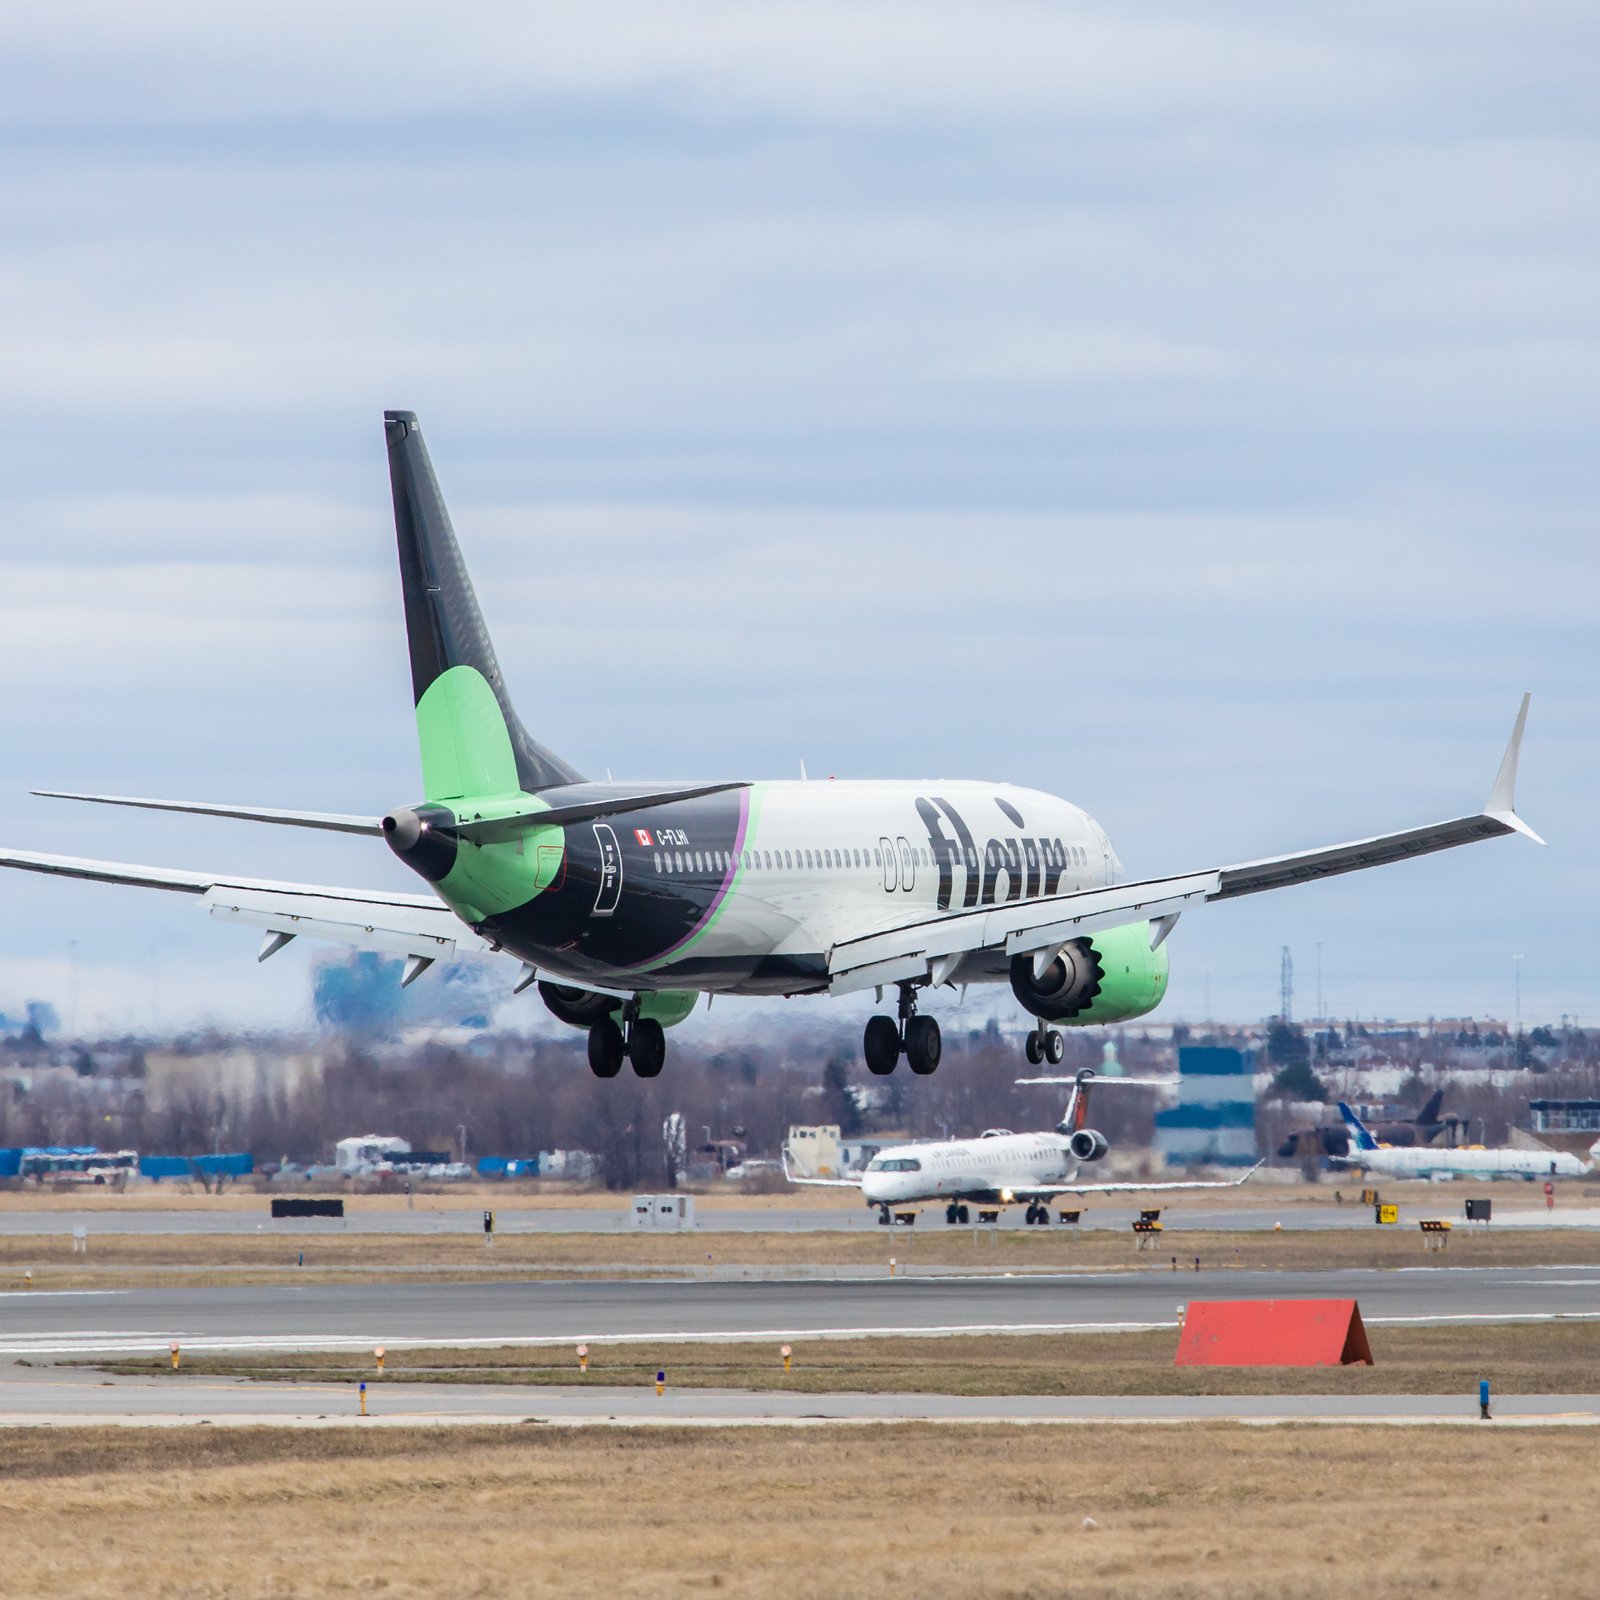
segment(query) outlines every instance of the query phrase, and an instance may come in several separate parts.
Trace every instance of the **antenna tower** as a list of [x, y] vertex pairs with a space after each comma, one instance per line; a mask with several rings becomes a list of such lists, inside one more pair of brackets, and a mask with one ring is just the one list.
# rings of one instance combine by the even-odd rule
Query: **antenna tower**
[[1280, 1018], [1286, 1026], [1292, 1024], [1293, 972], [1293, 961], [1289, 946], [1283, 946], [1281, 950], [1280, 981]]

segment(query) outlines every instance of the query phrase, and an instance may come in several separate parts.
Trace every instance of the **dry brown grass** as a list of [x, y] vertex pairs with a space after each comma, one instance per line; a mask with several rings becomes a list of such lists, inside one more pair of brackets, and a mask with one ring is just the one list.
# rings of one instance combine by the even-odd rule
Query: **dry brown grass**
[[[667, 1371], [674, 1388], [729, 1388], [816, 1393], [934, 1393], [963, 1395], [1474, 1394], [1479, 1379], [1489, 1378], [1497, 1394], [1588, 1393], [1600, 1386], [1600, 1322], [1567, 1322], [1484, 1326], [1381, 1326], [1368, 1330], [1376, 1365], [1345, 1368], [1176, 1368], [1176, 1329], [1137, 1333], [795, 1341], [793, 1370], [784, 1374], [777, 1345], [741, 1343], [594, 1344], [586, 1377], [570, 1348], [421, 1349], [388, 1351], [382, 1378], [364, 1353], [265, 1353], [186, 1358], [185, 1372], [272, 1380], [331, 1381], [629, 1385], [647, 1386], [658, 1369]], [[123, 1375], [170, 1375], [166, 1360], [142, 1359], [95, 1364]]]
[[1172, 1271], [1172, 1257], [1179, 1259], [1179, 1297], [1200, 1291], [1206, 1279], [1191, 1270], [1196, 1255], [1204, 1268], [1291, 1270], [1441, 1266], [1600, 1265], [1600, 1230], [1500, 1230], [1486, 1234], [1457, 1227], [1445, 1252], [1425, 1253], [1417, 1229], [1365, 1227], [1322, 1231], [1168, 1233], [1154, 1252], [1137, 1252], [1131, 1234], [1109, 1230], [1017, 1229], [975, 1236], [968, 1230], [893, 1231], [868, 1224], [853, 1231], [653, 1234], [619, 1230], [614, 1234], [501, 1233], [490, 1250], [480, 1236], [334, 1233], [186, 1234], [181, 1235], [90, 1233], [87, 1255], [73, 1256], [71, 1236], [0, 1236], [0, 1289], [18, 1288], [26, 1270], [40, 1288], [108, 1288], [157, 1284], [310, 1281], [375, 1272], [403, 1281], [407, 1272], [433, 1279], [557, 1275], [575, 1270], [660, 1273], [702, 1270], [708, 1265], [767, 1268], [886, 1267], [892, 1255], [904, 1273], [935, 1265], [972, 1270]]
[[714, 1592], [736, 1597], [892, 1595], [1017, 1600], [1269, 1600], [1285, 1596], [1407, 1600], [1426, 1591], [1478, 1597], [1590, 1595], [1600, 1556], [1600, 1524], [1592, 1515], [1593, 1439], [1582, 1431], [1240, 1427], [1202, 1424], [1176, 1428], [925, 1427], [728, 1431], [505, 1429], [311, 1433], [242, 1430], [12, 1433], [0, 1465], [0, 1522], [7, 1530], [3, 1592], [34, 1597], [200, 1597], [609, 1595], [631, 1600]]

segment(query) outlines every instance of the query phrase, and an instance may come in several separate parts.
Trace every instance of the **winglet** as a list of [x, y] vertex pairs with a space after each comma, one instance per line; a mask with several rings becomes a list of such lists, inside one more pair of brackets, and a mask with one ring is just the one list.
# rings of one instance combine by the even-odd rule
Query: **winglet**
[[1546, 842], [1515, 814], [1515, 789], [1519, 757], [1531, 695], [1525, 692], [1485, 810], [1484, 814], [1542, 845]]

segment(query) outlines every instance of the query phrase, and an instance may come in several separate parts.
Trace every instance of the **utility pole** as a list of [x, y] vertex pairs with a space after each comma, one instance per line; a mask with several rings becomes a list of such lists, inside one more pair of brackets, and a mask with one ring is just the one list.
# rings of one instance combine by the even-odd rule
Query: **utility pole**
[[1516, 1060], [1520, 1065], [1521, 1055], [1522, 1026], [1521, 1003], [1521, 974], [1524, 955], [1518, 954], [1513, 957], [1515, 981], [1515, 1006]]
[[1293, 962], [1290, 948], [1286, 945], [1281, 948], [1280, 979], [1280, 1019], [1286, 1027], [1292, 1024], [1293, 970]]
[[1326, 1013], [1324, 1008], [1322, 980], [1322, 942], [1318, 941], [1315, 946], [1316, 952], [1316, 995], [1317, 1017], [1319, 1022], [1326, 1023]]

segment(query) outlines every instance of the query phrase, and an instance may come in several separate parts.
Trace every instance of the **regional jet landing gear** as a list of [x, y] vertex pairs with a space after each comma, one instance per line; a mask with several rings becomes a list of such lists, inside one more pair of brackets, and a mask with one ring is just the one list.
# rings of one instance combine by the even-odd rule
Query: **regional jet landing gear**
[[591, 1026], [588, 1036], [588, 1057], [591, 1070], [599, 1078], [613, 1078], [619, 1073], [625, 1057], [631, 1062], [635, 1075], [641, 1078], [653, 1078], [659, 1075], [664, 1064], [666, 1046], [663, 1027], [658, 1020], [638, 1016], [639, 1002], [636, 997], [623, 1004], [621, 1025], [612, 1015], [602, 1018]]
[[1041, 1019], [1027, 1037], [1025, 1043], [1025, 1055], [1029, 1064], [1036, 1066], [1046, 1061], [1052, 1066], [1059, 1066], [1064, 1059], [1065, 1047], [1063, 1037], [1059, 1031], [1052, 1029]]
[[936, 1019], [916, 1014], [916, 986], [909, 982], [899, 983], [898, 1023], [886, 1015], [874, 1015], [867, 1024], [863, 1044], [864, 1055], [869, 1071], [878, 1076], [892, 1074], [903, 1052], [913, 1073], [926, 1076], [936, 1071], [942, 1056], [942, 1039]]
[[950, 1225], [967, 1224], [970, 1220], [970, 1214], [967, 1205], [963, 1203], [952, 1203], [947, 1206], [946, 1215], [946, 1222]]

